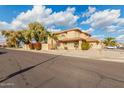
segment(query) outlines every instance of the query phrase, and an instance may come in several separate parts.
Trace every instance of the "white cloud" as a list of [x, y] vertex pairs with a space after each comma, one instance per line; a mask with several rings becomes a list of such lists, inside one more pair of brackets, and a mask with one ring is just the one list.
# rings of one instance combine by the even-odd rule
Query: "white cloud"
[[53, 12], [54, 11], [50, 8], [46, 8], [45, 6], [32, 6], [34, 7], [30, 10], [28, 10], [25, 12], [20, 13], [11, 23], [4, 22], [0, 22], [0, 30], [5, 29], [23, 29], [27, 28], [27, 24], [31, 23], [32, 22], [36, 22], [36, 21], [41, 23], [47, 27], [57, 26], [61, 26], [68, 27], [73, 26], [78, 22], [76, 21], [80, 18], [76, 15], [75, 14], [76, 9], [74, 7], [70, 8], [72, 7], [68, 7], [65, 11]]
[[118, 18], [118, 20], [116, 20], [118, 26], [124, 26], [124, 18]]
[[94, 31], [94, 29], [92, 28], [88, 28], [90, 29], [84, 30], [89, 33], [90, 33]]
[[55, 12], [49, 16], [49, 17], [44, 20], [46, 24], [46, 25], [51, 26], [51, 25], [60, 26], [66, 26], [66, 27], [70, 26], [74, 26], [77, 21], [79, 17], [75, 15], [74, 16], [75, 8], [67, 8], [67, 10], [66, 11], [62, 11], [55, 13], [57, 12]]
[[116, 37], [116, 40], [120, 41], [124, 43], [124, 35], [118, 35], [120, 36]]
[[112, 25], [114, 22], [115, 24], [115, 22], [118, 18], [120, 15], [120, 10], [111, 10], [107, 9], [107, 10], [96, 12], [93, 14], [92, 14], [90, 18], [85, 21], [82, 22], [82, 24], [91, 24], [89, 25], [93, 28], [100, 28], [103, 27], [101, 28]]
[[84, 32], [90, 33], [94, 31], [94, 29], [90, 28], [86, 30], [85, 30], [80, 27], [76, 27], [76, 29], [79, 29]]
[[88, 9], [90, 13], [93, 13], [97, 10], [96, 9], [95, 7], [90, 7], [89, 5]]
[[73, 7], [71, 8], [72, 7], [68, 7], [66, 11], [72, 13], [73, 13], [77, 10]]
[[118, 33], [124, 33], [124, 28], [123, 28], [119, 30], [118, 29]]
[[96, 8], [94, 7], [89, 6], [87, 12], [83, 13], [82, 17], [88, 17], [96, 11]]
[[119, 26], [111, 25], [109, 26], [107, 26], [106, 29], [107, 32], [114, 32], [118, 31]]
[[19, 15], [13, 20], [12, 25], [15, 29], [23, 28], [27, 28], [26, 27], [28, 23], [36, 21], [41, 23], [48, 27], [50, 27], [54, 25], [57, 26], [71, 26], [75, 25], [75, 24], [77, 21], [79, 17], [76, 15], [74, 15], [75, 10], [74, 6], [73, 8], [68, 7], [70, 8], [68, 8], [64, 11], [57, 12], [53, 12], [52, 9], [48, 8], [47, 8], [44, 6], [35, 6], [31, 9], [33, 10], [29, 10], [26, 12], [19, 13], [21, 14]]
[[61, 31], [61, 29], [52, 28], [48, 28], [48, 31], [53, 32]]
[[31, 22], [36, 22], [34, 21], [40, 22], [44, 20], [44, 19], [49, 17], [52, 12], [53, 11], [49, 8], [44, 7], [46, 6], [33, 6], [32, 10], [28, 10], [25, 12], [20, 13], [12, 22], [11, 25], [12, 23], [12, 25], [15, 29], [26, 28], [27, 24]]
[[117, 10], [112, 9], [110, 10], [111, 9], [106, 9], [106, 10], [94, 12], [87, 20], [82, 22], [81, 24], [84, 25], [85, 24], [86, 25], [90, 25], [90, 29], [91, 28], [95, 30], [103, 31], [110, 32], [124, 32], [122, 30], [124, 29], [123, 25], [124, 27], [124, 18], [120, 18], [121, 13], [119, 9]]
[[105, 35], [92, 35], [92, 37], [102, 40], [105, 38]]
[[11, 29], [11, 25], [9, 23], [2, 21], [0, 21], [0, 30]]

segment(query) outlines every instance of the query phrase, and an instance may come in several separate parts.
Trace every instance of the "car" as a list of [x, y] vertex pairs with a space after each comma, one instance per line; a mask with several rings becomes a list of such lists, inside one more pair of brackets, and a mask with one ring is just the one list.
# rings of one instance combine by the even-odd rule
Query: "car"
[[107, 49], [117, 49], [117, 46], [107, 46]]

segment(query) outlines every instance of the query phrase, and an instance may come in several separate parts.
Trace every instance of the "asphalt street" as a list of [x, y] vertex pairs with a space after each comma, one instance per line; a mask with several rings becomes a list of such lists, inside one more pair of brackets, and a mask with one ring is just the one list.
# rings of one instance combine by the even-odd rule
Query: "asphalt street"
[[57, 55], [41, 53], [35, 53], [23, 51], [0, 49], [0, 87], [8, 88], [108, 88], [113, 88], [120, 87], [118, 88], [124, 87], [124, 63], [116, 62], [110, 62], [97, 60], [80, 58]]

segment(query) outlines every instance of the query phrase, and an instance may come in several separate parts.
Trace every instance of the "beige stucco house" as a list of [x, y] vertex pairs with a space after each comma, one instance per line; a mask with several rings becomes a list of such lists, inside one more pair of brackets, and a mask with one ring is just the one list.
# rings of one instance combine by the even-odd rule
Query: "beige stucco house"
[[89, 42], [89, 45], [90, 43], [92, 47], [90, 48], [97, 48], [95, 49], [101, 48], [101, 41], [96, 39], [92, 37], [91, 36], [91, 35], [87, 33], [82, 31], [79, 29], [72, 29], [68, 30], [57, 32], [52, 33], [55, 34], [58, 38], [58, 40], [54, 40], [50, 38], [48, 38], [48, 41], [49, 49], [51, 49], [51, 46], [54, 46], [55, 49], [81, 49], [81, 45], [83, 41], [85, 41]]

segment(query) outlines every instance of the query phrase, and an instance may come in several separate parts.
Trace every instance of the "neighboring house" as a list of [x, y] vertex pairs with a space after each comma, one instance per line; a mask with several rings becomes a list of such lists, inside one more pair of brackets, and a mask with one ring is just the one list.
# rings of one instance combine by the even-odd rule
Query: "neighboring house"
[[[69, 30], [68, 30], [57, 32], [52, 33], [55, 34], [58, 38], [58, 40], [54, 40], [50, 38], [48, 38], [48, 43], [50, 47], [48, 48], [51, 48], [51, 46], [54, 46], [55, 49], [81, 49], [81, 46], [82, 42], [86, 41], [90, 44], [91, 44], [92, 47], [90, 48], [97, 48], [97, 49], [102, 47], [101, 43], [102, 42], [96, 39], [91, 37], [91, 35], [85, 32], [80, 31], [82, 30], [76, 29], [71, 29]], [[52, 44], [51, 42], [52, 40]]]

